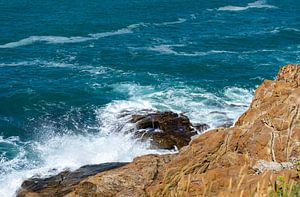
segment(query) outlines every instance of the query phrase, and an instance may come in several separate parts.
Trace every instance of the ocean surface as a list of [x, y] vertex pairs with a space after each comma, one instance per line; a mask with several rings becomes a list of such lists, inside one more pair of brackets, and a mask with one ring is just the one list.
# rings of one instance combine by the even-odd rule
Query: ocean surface
[[[117, 130], [127, 121], [130, 115], [142, 110], [154, 110], [182, 112], [189, 116], [193, 123], [208, 123], [212, 128], [234, 120], [246, 110], [250, 103], [255, 89], [264, 79], [274, 79], [279, 68], [285, 64], [300, 62], [300, 1], [292, 0], [275, 0], [263, 1], [243, 0], [239, 1], [227, 0], [210, 1], [198, 0], [92, 0], [88, 1], [78, 0], [49, 1], [27, 0], [0, 0], [0, 197], [13, 196], [23, 180], [36, 174], [44, 176], [56, 173], [67, 168], [75, 169], [81, 165], [117, 161], [129, 161], [136, 156], [151, 153], [164, 153], [164, 151], [151, 150], [148, 143], [138, 142], [129, 135]], [[127, 116], [119, 115], [126, 112]]]

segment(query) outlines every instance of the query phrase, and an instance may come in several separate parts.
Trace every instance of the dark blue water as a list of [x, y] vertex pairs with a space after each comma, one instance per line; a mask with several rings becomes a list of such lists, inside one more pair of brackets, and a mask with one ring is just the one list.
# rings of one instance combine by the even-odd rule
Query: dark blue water
[[116, 127], [125, 122], [117, 116], [124, 111], [131, 114], [143, 109], [168, 110], [186, 113], [193, 122], [203, 122], [215, 127], [228, 121], [234, 121], [249, 105], [254, 89], [265, 79], [273, 79], [281, 65], [300, 62], [300, 1], [230, 1], [160, 0], [84, 1], [76, 0], [52, 1], [0, 0], [0, 196], [11, 196], [22, 180], [36, 173], [46, 173], [53, 168], [77, 167], [84, 164], [111, 161], [131, 160], [134, 156], [151, 152], [146, 144], [139, 144], [123, 134], [112, 134]]

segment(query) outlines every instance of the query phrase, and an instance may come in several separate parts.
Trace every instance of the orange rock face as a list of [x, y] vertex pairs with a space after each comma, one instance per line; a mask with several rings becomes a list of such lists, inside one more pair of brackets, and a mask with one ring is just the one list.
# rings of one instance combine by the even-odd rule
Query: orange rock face
[[268, 190], [272, 189], [274, 181], [279, 174], [287, 175], [286, 179], [292, 179], [298, 176], [294, 170], [282, 170], [279, 172], [267, 168], [262, 172], [257, 172], [254, 167], [260, 159], [269, 162], [293, 162], [300, 159], [300, 65], [287, 65], [280, 70], [276, 81], [265, 80], [257, 89], [253, 100], [248, 110], [239, 118], [234, 127], [227, 129], [218, 129], [212, 130], [202, 135], [190, 143], [189, 147], [183, 150], [168, 163], [162, 172], [157, 176], [160, 178], [147, 189], [149, 196], [220, 196], [246, 196], [261, 192], [261, 195], [268, 194]]
[[250, 107], [237, 121], [232, 128], [220, 128], [209, 131], [196, 138], [187, 146], [182, 148], [178, 154], [170, 155], [150, 155], [139, 157], [129, 164], [122, 167], [91, 176], [80, 182], [68, 196], [95, 196], [108, 197], [112, 196], [125, 197], [145, 196], [160, 197], [227, 196], [269, 196], [274, 188], [277, 177], [281, 175], [286, 182], [293, 183], [300, 182], [299, 175], [293, 164], [300, 159], [300, 65], [290, 65], [281, 68], [275, 81], [265, 80], [257, 89]]

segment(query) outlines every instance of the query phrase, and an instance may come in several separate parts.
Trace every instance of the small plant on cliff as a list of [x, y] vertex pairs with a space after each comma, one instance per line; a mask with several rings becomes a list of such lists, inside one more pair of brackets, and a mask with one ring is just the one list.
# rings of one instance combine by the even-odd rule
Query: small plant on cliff
[[274, 189], [275, 190], [270, 193], [270, 197], [299, 197], [300, 195], [300, 183], [298, 182], [294, 182], [294, 181], [289, 184], [288, 184], [283, 176], [278, 176], [276, 181], [275, 182]]
[[300, 175], [300, 161], [298, 161], [297, 160], [296, 165], [298, 176], [299, 179], [300, 177], [299, 178]]

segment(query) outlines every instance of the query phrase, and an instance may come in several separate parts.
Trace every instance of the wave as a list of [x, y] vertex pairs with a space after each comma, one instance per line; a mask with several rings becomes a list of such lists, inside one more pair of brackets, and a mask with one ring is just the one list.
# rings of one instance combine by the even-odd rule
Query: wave
[[[161, 154], [169, 152], [150, 149], [150, 143], [144, 142], [142, 143], [134, 140], [130, 134], [114, 133], [105, 134], [104, 132], [99, 132], [99, 134], [81, 135], [70, 134], [71, 132], [64, 134], [55, 134], [51, 133], [51, 129], [45, 125], [40, 129], [43, 135], [39, 141], [23, 142], [17, 137], [4, 138], [0, 136], [0, 148], [6, 150], [13, 151], [15, 155], [13, 159], [8, 159], [4, 152], [0, 156], [0, 196], [15, 196], [15, 192], [20, 186], [23, 181], [35, 175], [39, 175], [44, 177], [55, 174], [66, 169], [67, 168], [73, 170], [87, 164], [96, 164], [108, 162], [129, 162], [134, 158], [141, 155], [156, 153]], [[105, 125], [103, 129], [105, 130]]]
[[180, 24], [186, 22], [187, 20], [183, 18], [180, 18], [176, 21], [165, 22], [159, 23], [154, 23], [154, 25], [159, 26], [172, 25], [176, 24]]
[[26, 66], [33, 66], [48, 67], [65, 68], [73, 68], [77, 65], [75, 64], [64, 62], [51, 61], [39, 60], [31, 60], [29, 61], [12, 62], [8, 63], [0, 63], [0, 67], [9, 67]]
[[[284, 33], [282, 34], [289, 33], [294, 33], [298, 34], [300, 31], [300, 29], [287, 27], [277, 27], [273, 28], [269, 28], [264, 30], [258, 31], [254, 31], [246, 33], [238, 34], [243, 36], [246, 35], [253, 35], [270, 34], [277, 34]], [[233, 38], [233, 36], [225, 36], [228, 38]]]
[[52, 36], [31, 36], [27, 38], [14, 42], [7, 43], [2, 45], [0, 45], [0, 48], [14, 48], [22, 46], [29, 45], [39, 42], [43, 42], [47, 44], [56, 44], [75, 43], [79, 43], [88, 41], [92, 40], [96, 40], [101, 38], [119, 35], [133, 33], [133, 30], [137, 28], [142, 25], [144, 25], [141, 23], [139, 24], [133, 24], [126, 27], [115, 31], [90, 34], [86, 37], [82, 37], [78, 36], [74, 37]]
[[30, 65], [33, 63], [29, 61], [22, 61], [20, 62], [16, 62], [4, 63], [0, 63], [0, 67], [10, 67], [21, 66], [25, 66]]
[[[291, 53], [289, 54], [299, 53], [299, 51], [294, 49], [292, 51], [291, 48], [281, 49], [273, 50], [275, 49], [261, 49], [257, 50], [241, 51], [237, 51], [219, 50], [199, 51], [187, 52], [179, 51], [180, 48], [183, 48], [187, 46], [183, 44], [160, 44], [160, 45], [145, 47], [127, 47], [131, 50], [138, 51], [150, 51], [159, 53], [163, 55], [185, 56], [188, 57], [199, 57], [212, 55], [219, 54], [229, 54], [233, 55], [246, 54], [270, 53]], [[295, 31], [297, 30], [292, 30]]]
[[90, 34], [89, 35], [84, 37], [80, 36], [67, 37], [61, 36], [32, 36], [22, 39], [21, 40], [0, 45], [0, 49], [3, 48], [14, 48], [22, 46], [30, 45], [36, 43], [57, 44], [79, 43], [93, 40], [97, 40], [101, 38], [119, 35], [125, 34], [129, 34], [133, 33], [133, 30], [139, 27], [145, 27], [153, 25], [156, 26], [162, 26], [178, 24], [186, 22], [186, 19], [182, 18], [180, 18], [176, 21], [165, 22], [159, 23], [142, 23], [132, 24], [126, 27], [115, 31], [105, 32]]
[[268, 32], [271, 33], [275, 34], [279, 33], [284, 32], [284, 33], [289, 32], [299, 33], [300, 31], [300, 29], [295, 28], [281, 27], [276, 27], [276, 28]]
[[[218, 93], [212, 93], [198, 87], [180, 85], [166, 88], [164, 89], [158, 89], [152, 86], [142, 86], [130, 83], [128, 84], [116, 84], [112, 86], [113, 90], [125, 95], [125, 96], [130, 97], [126, 100], [113, 101], [104, 108], [98, 111], [100, 121], [101, 119], [108, 120], [116, 120], [116, 114], [120, 114], [124, 113], [129, 115], [134, 114], [140, 111], [154, 110], [169, 111], [173, 111], [179, 113], [185, 112], [193, 123], [206, 123], [215, 128], [228, 120], [235, 120], [240, 114], [244, 112], [249, 105], [251, 101], [253, 93], [253, 90], [244, 89], [239, 87], [228, 87]], [[212, 112], [216, 111], [224, 114], [217, 117]], [[113, 130], [117, 128], [110, 128], [107, 130]], [[110, 118], [106, 118], [105, 116], [110, 116]], [[121, 116], [126, 119], [127, 116]]]
[[[157, 110], [166, 111], [170, 110], [179, 113], [186, 113], [193, 123], [206, 123], [213, 127], [235, 120], [249, 105], [253, 92], [249, 90], [237, 87], [228, 87], [218, 93], [212, 93], [198, 87], [184, 85], [180, 83], [170, 87], [165, 88], [153, 86], [144, 86], [133, 83], [117, 83], [109, 86], [117, 93], [126, 95], [127, 100], [115, 100], [102, 107], [95, 109], [96, 119], [97, 124], [92, 125], [94, 133], [89, 133], [90, 125], [86, 125], [87, 128], [79, 129], [83, 132], [80, 134], [69, 130], [63, 131], [59, 128], [60, 134], [57, 133], [58, 128], [52, 125], [49, 125], [47, 120], [43, 120], [40, 127], [36, 129], [41, 136], [37, 135], [35, 141], [22, 142], [18, 137], [4, 138], [0, 136], [0, 150], [13, 150], [14, 154], [13, 158], [9, 158], [4, 151], [0, 156], [0, 196], [14, 196], [15, 192], [24, 180], [36, 174], [46, 176], [57, 173], [67, 168], [74, 169], [83, 165], [108, 162], [121, 161], [130, 161], [137, 156], [152, 153], [164, 154], [169, 152], [150, 149], [150, 142], [140, 142], [134, 139], [131, 134], [126, 134], [126, 131], [133, 128], [133, 124], [128, 123], [132, 115], [144, 111], [152, 111]], [[66, 116], [71, 115], [67, 112]]]
[[131, 47], [128, 49], [137, 50], [145, 50], [150, 51], [157, 52], [161, 54], [168, 55], [183, 56], [194, 57], [199, 56], [203, 56], [215, 54], [231, 53], [232, 54], [239, 53], [234, 51], [217, 50], [203, 51], [189, 52], [191, 53], [183, 52], [179, 52], [174, 49], [175, 48], [177, 47], [178, 48], [186, 46], [182, 44], [162, 44], [160, 45], [147, 47], [143, 47], [137, 48], [139, 47], [133, 48], [135, 47]]
[[254, 8], [258, 9], [263, 8], [265, 8], [274, 9], [278, 7], [271, 5], [267, 4], [267, 2], [263, 0], [259, 0], [251, 3], [248, 3], [247, 6], [233, 6], [231, 5], [218, 8], [219, 11], [242, 11]]

